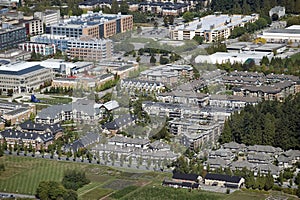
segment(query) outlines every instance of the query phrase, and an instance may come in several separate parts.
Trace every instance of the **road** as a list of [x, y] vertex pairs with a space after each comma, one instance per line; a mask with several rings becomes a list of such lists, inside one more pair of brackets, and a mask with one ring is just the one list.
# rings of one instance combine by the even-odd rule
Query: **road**
[[14, 193], [7, 193], [1, 192], [0, 195], [0, 199], [11, 198], [9, 199], [14, 198], [26, 198], [35, 199], [37, 198], [33, 195], [18, 194]]

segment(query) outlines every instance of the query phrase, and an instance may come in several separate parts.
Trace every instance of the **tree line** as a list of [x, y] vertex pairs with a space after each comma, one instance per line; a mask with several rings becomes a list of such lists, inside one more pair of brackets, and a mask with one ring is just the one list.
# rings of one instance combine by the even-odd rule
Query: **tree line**
[[295, 96], [289, 96], [283, 103], [276, 101], [266, 101], [260, 102], [257, 106], [247, 105], [240, 113], [236, 112], [231, 115], [229, 119], [225, 121], [223, 132], [219, 140], [221, 144], [233, 141], [239, 143], [243, 143], [247, 145], [269, 145], [281, 148], [285, 150], [292, 149], [300, 149], [300, 123], [299, 125], [300, 117], [300, 93]]
[[300, 12], [300, 0], [241, 0], [243, 1], [235, 0], [212, 0], [210, 6], [210, 8], [214, 11], [219, 11], [224, 13], [239, 14], [245, 14], [258, 13], [262, 15], [266, 15], [270, 14], [268, 13], [270, 9], [276, 6], [282, 6], [286, 8], [286, 13], [299, 14]]

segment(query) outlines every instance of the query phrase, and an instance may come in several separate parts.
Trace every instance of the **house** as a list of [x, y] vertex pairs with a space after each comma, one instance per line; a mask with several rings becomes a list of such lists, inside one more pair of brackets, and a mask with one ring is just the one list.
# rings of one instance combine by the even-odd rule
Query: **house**
[[253, 154], [248, 154], [247, 159], [250, 163], [262, 165], [260, 164], [268, 164], [273, 162], [274, 158], [269, 155], [270, 154], [264, 153], [255, 153]]
[[63, 128], [59, 123], [48, 125], [50, 124], [43, 124], [35, 123], [31, 121], [27, 121], [23, 123], [18, 125], [15, 129], [24, 132], [36, 132], [41, 134], [46, 133], [50, 133], [55, 137], [53, 138], [57, 139], [62, 136], [63, 132]]
[[241, 188], [243, 185], [245, 181], [245, 179], [241, 177], [237, 176], [232, 176], [220, 174], [213, 174], [207, 173], [204, 179], [204, 183], [205, 185], [218, 186], [232, 188]]
[[129, 147], [140, 148], [144, 149], [148, 148], [150, 142], [149, 139], [135, 138], [124, 137], [122, 136], [117, 135], [107, 140], [109, 145], [114, 145], [124, 147]]
[[279, 154], [279, 153], [283, 151], [282, 150], [281, 148], [276, 148], [272, 146], [266, 145], [254, 145], [252, 146], [248, 146], [247, 148], [247, 152], [248, 154], [257, 153], [264, 153], [275, 156]]
[[119, 117], [111, 122], [105, 123], [107, 124], [102, 125], [102, 127], [107, 133], [107, 131], [113, 134], [116, 134], [118, 130], [119, 131], [123, 131], [121, 130], [127, 127], [135, 123], [136, 119], [137, 119], [136, 116], [129, 114], [124, 114]]
[[54, 138], [52, 134], [48, 132], [48, 133], [27, 132], [24, 132], [16, 130], [11, 129], [7, 129], [5, 130], [0, 132], [0, 142], [3, 144], [5, 140], [8, 148], [9, 145], [13, 146], [15, 143], [29, 147], [30, 145], [37, 150], [40, 150], [42, 146], [45, 149], [47, 149], [49, 145], [53, 143]]
[[230, 142], [228, 143], [224, 143], [223, 146], [224, 149], [228, 149], [232, 151], [233, 153], [237, 153], [242, 152], [245, 150], [246, 145], [237, 143], [235, 142]]
[[251, 171], [253, 171], [255, 167], [255, 165], [245, 160], [241, 161], [237, 161], [233, 162], [229, 165], [231, 170], [233, 171], [237, 170], [241, 170], [245, 168]]
[[210, 169], [208, 170], [214, 171], [218, 169], [223, 168], [223, 169], [227, 167], [229, 163], [230, 162], [228, 162], [221, 158], [217, 157], [215, 158], [208, 158], [208, 159], [205, 164], [204, 168], [207, 170]]
[[277, 159], [278, 162], [278, 166], [281, 168], [289, 168], [293, 166], [293, 164], [294, 164], [300, 161], [300, 151], [298, 150], [289, 150], [285, 152], [284, 152], [280, 155], [279, 155]]
[[260, 174], [265, 175], [267, 175], [269, 172], [273, 177], [274, 178], [278, 178], [280, 174], [281, 171], [279, 167], [272, 164], [269, 164], [265, 165], [258, 165], [257, 168], [257, 172], [254, 172], [255, 177], [260, 171]]
[[101, 136], [99, 134], [91, 132], [88, 132], [87, 134], [83, 136], [79, 139], [70, 144], [67, 144], [64, 148], [66, 151], [69, 150], [73, 152], [77, 152], [79, 149], [84, 148], [85, 148], [90, 145], [100, 142], [100, 140]]
[[209, 154], [209, 158], [216, 158], [218, 157], [224, 159], [226, 161], [232, 161], [234, 158], [235, 157], [233, 153], [228, 149], [221, 149], [223, 148], [216, 150], [215, 151], [211, 151]]

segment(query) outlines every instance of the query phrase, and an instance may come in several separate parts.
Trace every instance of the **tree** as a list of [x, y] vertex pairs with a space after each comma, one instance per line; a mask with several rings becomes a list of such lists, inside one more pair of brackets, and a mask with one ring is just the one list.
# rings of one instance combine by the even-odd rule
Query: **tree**
[[150, 58], [150, 62], [151, 64], [155, 64], [156, 62], [156, 60], [154, 56], [152, 55]]
[[0, 141], [0, 156], [1, 158], [4, 154], [4, 147], [2, 143]]
[[188, 11], [184, 13], [183, 16], [182, 16], [185, 21], [185, 22], [189, 22], [193, 20], [194, 16], [194, 14]]
[[62, 182], [63, 186], [67, 189], [71, 189], [75, 191], [76, 191], [80, 188], [86, 184], [87, 184], [91, 181], [90, 180], [86, 178], [85, 172], [81, 172], [76, 170], [68, 170], [64, 172], [64, 176]]
[[117, 14], [119, 11], [119, 6], [117, 0], [113, 0], [111, 6], [111, 13], [113, 14]]
[[159, 61], [161, 65], [164, 65], [169, 63], [169, 59], [164, 57], [165, 56], [160, 56], [160, 61]]
[[167, 27], [169, 22], [168, 17], [169, 16], [164, 16], [163, 21], [165, 26]]
[[51, 181], [43, 181], [39, 183], [39, 184], [36, 191], [36, 197], [42, 200], [50, 200], [63, 199], [64, 196], [67, 191], [66, 190], [59, 182]]
[[129, 6], [127, 2], [128, 1], [125, 1], [123, 0], [120, 5], [120, 10], [121, 14], [128, 14]]
[[205, 37], [199, 36], [194, 36], [193, 39], [194, 40], [200, 45], [203, 44], [204, 38]]
[[296, 192], [296, 194], [300, 199], [300, 186], [299, 184]]
[[249, 188], [247, 189], [252, 188], [254, 189], [253, 186], [254, 188], [255, 182], [254, 174], [251, 172], [245, 179], [245, 184], [246, 188]]
[[272, 188], [274, 184], [274, 179], [272, 175], [269, 173], [271, 172], [269, 172], [266, 177], [265, 179], [265, 183], [264, 190], [268, 191], [268, 190], [272, 189]]
[[260, 63], [262, 65], [270, 66], [269, 65], [269, 61], [268, 57], [264, 56], [263, 57]]
[[295, 176], [295, 181], [294, 181], [296, 185], [299, 185], [300, 183], [300, 173], [299, 171], [296, 177]]

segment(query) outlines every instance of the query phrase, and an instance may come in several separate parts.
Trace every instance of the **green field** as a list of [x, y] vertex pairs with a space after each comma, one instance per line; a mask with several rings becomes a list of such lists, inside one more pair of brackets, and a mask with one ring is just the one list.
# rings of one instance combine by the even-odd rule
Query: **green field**
[[95, 164], [90, 164], [67, 162], [28, 157], [10, 156], [4, 156], [0, 158], [0, 164], [5, 164], [5, 171], [0, 172], [0, 192], [7, 192], [27, 194], [35, 194], [39, 182], [49, 180], [58, 181], [62, 180], [63, 174], [66, 169], [78, 169], [86, 172], [86, 176], [91, 182], [78, 190], [77, 193], [80, 200], [94, 200], [103, 198], [107, 200], [121, 199], [124, 200], [157, 200], [177, 200], [191, 200], [195, 199], [200, 200], [261, 200], [265, 199], [269, 196], [278, 197], [287, 197], [291, 200], [296, 200], [296, 197], [287, 195], [276, 191], [266, 192], [247, 190], [243, 190], [237, 191], [229, 195], [225, 194], [203, 191], [199, 190], [177, 189], [161, 186], [162, 180], [167, 177], [171, 178], [171, 174], [165, 173], [139, 171], [132, 169], [116, 168], [112, 168]]

